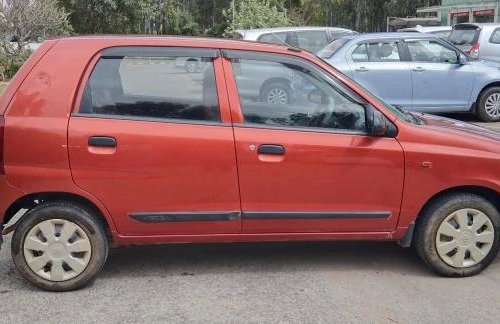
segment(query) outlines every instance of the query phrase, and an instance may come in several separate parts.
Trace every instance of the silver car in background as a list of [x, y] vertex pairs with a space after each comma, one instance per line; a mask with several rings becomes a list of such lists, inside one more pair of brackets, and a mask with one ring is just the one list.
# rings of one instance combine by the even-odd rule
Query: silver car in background
[[450, 42], [475, 59], [491, 60], [492, 61], [500, 62], [500, 23], [462, 23], [454, 26], [449, 39]]
[[459, 112], [474, 112], [482, 120], [488, 122], [500, 122], [500, 63], [483, 60], [473, 60], [450, 43], [443, 39], [428, 34], [418, 33], [375, 33], [349, 36], [336, 40], [319, 52], [318, 56], [353, 79], [388, 103], [397, 106], [402, 106], [414, 111], [432, 113]]
[[357, 34], [357, 32], [348, 29], [333, 27], [280, 27], [276, 28], [265, 28], [259, 29], [237, 30], [233, 33], [233, 38], [238, 39], [279, 44], [286, 44], [290, 46], [308, 50], [314, 53], [320, 50], [328, 44], [339, 38], [349, 35]]

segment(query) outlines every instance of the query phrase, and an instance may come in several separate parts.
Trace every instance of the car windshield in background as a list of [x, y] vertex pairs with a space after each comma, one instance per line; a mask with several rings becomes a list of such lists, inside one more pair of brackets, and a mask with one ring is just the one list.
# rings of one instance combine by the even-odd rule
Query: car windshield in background
[[476, 33], [479, 32], [474, 28], [458, 28], [453, 30], [451, 34], [449, 39], [452, 44], [457, 45], [471, 45], [473, 44], [476, 37]]
[[298, 41], [299, 47], [310, 51], [314, 53], [322, 49], [326, 45], [328, 44], [327, 33], [324, 31], [297, 31], [296, 33]]
[[328, 59], [331, 57], [341, 48], [351, 39], [347, 38], [339, 38], [323, 48], [317, 52], [317, 56], [323, 59]]

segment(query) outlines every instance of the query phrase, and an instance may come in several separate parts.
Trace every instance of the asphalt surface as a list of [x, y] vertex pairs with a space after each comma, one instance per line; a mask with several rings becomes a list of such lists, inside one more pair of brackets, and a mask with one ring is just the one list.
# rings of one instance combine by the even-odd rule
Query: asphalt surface
[[[50, 293], [41, 291], [27, 284], [17, 273], [10, 257], [10, 237], [8, 237], [0, 253], [0, 323], [27, 322], [54, 323], [93, 322], [116, 323], [120, 322], [217, 323], [227, 322], [232, 323], [313, 323], [352, 322], [411, 323], [417, 322], [434, 323], [498, 323], [500, 318], [500, 257], [483, 273], [475, 277], [458, 279], [441, 278], [428, 270], [411, 249], [400, 248], [395, 243], [369, 242], [221, 244], [130, 247], [113, 250], [103, 271], [91, 285], [79, 291], [66, 293]], [[500, 123], [485, 125], [490, 128], [500, 130]]]
[[292, 323], [363, 322], [402, 323], [425, 322], [497, 322], [500, 317], [500, 257], [486, 271], [476, 277], [460, 279], [441, 278], [430, 272], [410, 249], [402, 249], [393, 243], [337, 242], [333, 243], [286, 243], [206, 245], [180, 245], [121, 248], [113, 251], [104, 269], [92, 285], [79, 291], [66, 293], [51, 293], [40, 291], [25, 283], [15, 270], [10, 258], [9, 243], [0, 253], [0, 323], [54, 322], [119, 322], [220, 323], [224, 322], [239, 323], [285, 322]]

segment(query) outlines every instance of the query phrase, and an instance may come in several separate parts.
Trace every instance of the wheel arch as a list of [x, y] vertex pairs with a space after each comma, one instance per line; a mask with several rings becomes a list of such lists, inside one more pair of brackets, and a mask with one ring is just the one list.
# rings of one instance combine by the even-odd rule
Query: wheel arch
[[500, 212], [500, 193], [490, 188], [479, 186], [460, 186], [446, 189], [436, 194], [429, 199], [420, 210], [415, 220], [417, 224], [419, 219], [425, 209], [436, 200], [444, 196], [449, 195], [463, 193], [475, 194], [484, 198], [491, 202]]
[[433, 202], [442, 197], [448, 195], [463, 193], [475, 194], [484, 198], [491, 202], [497, 209], [500, 213], [500, 193], [490, 188], [481, 186], [474, 186], [471, 185], [467, 186], [461, 186], [449, 188], [443, 190], [435, 194], [430, 198], [426, 202], [419, 211], [415, 218], [409, 225], [407, 230], [403, 237], [399, 242], [400, 245], [404, 247], [410, 247], [413, 241], [415, 228], [417, 227], [422, 216], [424, 212]]
[[[62, 201], [74, 203], [90, 211], [102, 224], [109, 240], [112, 240], [113, 236], [114, 226], [111, 219], [108, 219], [106, 216], [98, 206], [88, 198], [73, 193], [63, 192], [40, 192], [38, 193], [31, 193], [19, 198], [8, 207], [4, 216], [4, 225], [8, 224], [18, 212], [24, 209], [30, 210], [41, 204], [49, 202]], [[20, 219], [25, 216], [24, 215], [20, 217]]]
[[477, 109], [477, 107], [479, 104], [481, 97], [485, 91], [492, 87], [500, 87], [500, 80], [492, 82], [491, 82], [486, 85], [482, 87], [478, 94], [475, 102], [473, 106], [474, 106], [474, 109]]

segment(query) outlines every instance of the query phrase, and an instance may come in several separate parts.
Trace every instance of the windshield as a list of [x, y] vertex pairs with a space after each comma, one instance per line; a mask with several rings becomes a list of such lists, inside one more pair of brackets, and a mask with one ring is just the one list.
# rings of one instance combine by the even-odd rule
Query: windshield
[[470, 27], [472, 28], [466, 28], [454, 29], [450, 35], [449, 40], [452, 44], [461, 46], [462, 45], [473, 45], [476, 39], [476, 35], [478, 32], [475, 27]]
[[328, 59], [332, 57], [335, 53], [347, 43], [350, 39], [346, 38], [339, 38], [323, 48], [319, 52], [318, 50], [317, 56], [318, 56], [323, 59]]

